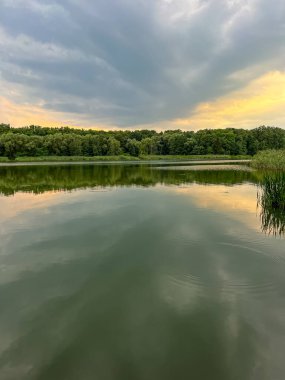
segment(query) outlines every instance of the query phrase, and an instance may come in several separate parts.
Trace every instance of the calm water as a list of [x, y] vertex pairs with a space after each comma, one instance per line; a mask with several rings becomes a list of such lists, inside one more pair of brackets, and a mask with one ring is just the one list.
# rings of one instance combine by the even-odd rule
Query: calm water
[[93, 165], [0, 167], [0, 380], [28, 379], [67, 380], [171, 380], [175, 379], [212, 380], [285, 380], [285, 240], [281, 230], [265, 227], [263, 221], [264, 210], [257, 206], [257, 196], [260, 174], [235, 165], [210, 166], [164, 165]]

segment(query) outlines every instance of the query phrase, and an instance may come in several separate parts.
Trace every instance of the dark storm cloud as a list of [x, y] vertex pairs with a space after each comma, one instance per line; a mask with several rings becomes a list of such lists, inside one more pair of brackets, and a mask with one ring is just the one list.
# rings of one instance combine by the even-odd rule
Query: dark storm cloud
[[285, 4], [283, 0], [268, 1], [264, 0], [200, 0], [112, 0], [82, 1], [66, 0], [58, 2], [47, 0], [0, 0], [0, 50], [2, 87], [8, 84], [21, 88], [23, 101], [40, 101], [48, 109], [74, 113], [83, 116], [91, 121], [98, 121], [124, 126], [160, 121], [185, 116], [200, 102], [208, 101], [243, 86], [245, 82], [269, 70], [284, 69], [285, 39]]

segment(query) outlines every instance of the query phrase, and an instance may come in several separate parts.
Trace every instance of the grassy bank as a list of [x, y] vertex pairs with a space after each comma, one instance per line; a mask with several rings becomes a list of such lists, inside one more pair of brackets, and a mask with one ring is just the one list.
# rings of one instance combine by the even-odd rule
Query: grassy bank
[[262, 151], [256, 154], [253, 158], [252, 163], [251, 163], [254, 168], [261, 169], [262, 169], [285, 170], [285, 150], [265, 150], [267, 151]]
[[235, 160], [240, 159], [251, 159], [251, 156], [243, 155], [238, 155], [234, 156], [228, 155], [215, 155], [211, 154], [213, 155], [140, 155], [139, 158], [141, 160], [184, 160], [182, 161], [189, 160], [231, 160], [231, 159]]
[[172, 160], [182, 161], [201, 160], [227, 160], [234, 159], [232, 160], [243, 159], [251, 159], [251, 156], [239, 155], [235, 156], [227, 155], [141, 155], [137, 157], [132, 156], [128, 155], [117, 155], [113, 156], [51, 156], [27, 157], [16, 157], [15, 160], [10, 160], [6, 157], [0, 157], [0, 163], [15, 162], [87, 162], [92, 162], [121, 161], [139, 161]]
[[6, 163], [7, 162], [13, 163], [14, 162], [84, 162], [88, 161], [92, 162], [96, 161], [100, 162], [109, 161], [134, 161], [139, 160], [139, 158], [126, 155], [117, 155], [115, 156], [42, 156], [30, 157], [24, 156], [26, 157], [17, 157], [13, 160], [10, 160], [6, 157], [0, 157], [0, 162]]

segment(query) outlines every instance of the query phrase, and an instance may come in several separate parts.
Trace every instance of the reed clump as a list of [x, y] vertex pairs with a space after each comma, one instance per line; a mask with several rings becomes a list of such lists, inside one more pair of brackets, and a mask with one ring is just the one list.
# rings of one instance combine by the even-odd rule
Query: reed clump
[[258, 204], [261, 209], [260, 215], [262, 226], [263, 231], [269, 234], [278, 235], [284, 235], [285, 231], [285, 171], [278, 171], [270, 174], [265, 174], [260, 184], [260, 188], [258, 194]]
[[251, 164], [254, 168], [261, 169], [285, 170], [285, 150], [281, 149], [283, 150], [269, 150], [261, 151], [254, 156]]

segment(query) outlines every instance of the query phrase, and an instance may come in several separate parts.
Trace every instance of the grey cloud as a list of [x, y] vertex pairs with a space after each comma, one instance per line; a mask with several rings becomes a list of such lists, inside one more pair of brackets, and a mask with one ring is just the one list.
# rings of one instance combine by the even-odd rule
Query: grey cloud
[[152, 123], [184, 116], [190, 113], [199, 102], [208, 101], [244, 85], [244, 80], [231, 79], [236, 71], [247, 70], [246, 81], [268, 70], [284, 70], [285, 38], [285, 6], [283, 0], [275, 0], [273, 4], [265, 0], [195, 0], [141, 0], [83, 1], [65, 0], [58, 2], [47, 0], [1, 0], [0, 5], [0, 54], [1, 62], [0, 71], [3, 82], [24, 88], [23, 99], [41, 99], [47, 109], [74, 113], [93, 121], [106, 122], [124, 127], [144, 123]]

